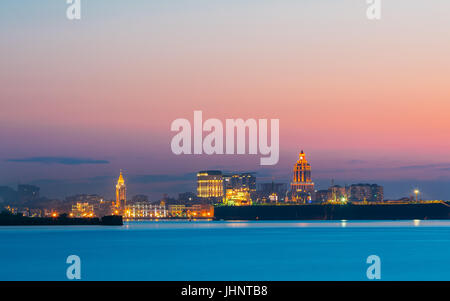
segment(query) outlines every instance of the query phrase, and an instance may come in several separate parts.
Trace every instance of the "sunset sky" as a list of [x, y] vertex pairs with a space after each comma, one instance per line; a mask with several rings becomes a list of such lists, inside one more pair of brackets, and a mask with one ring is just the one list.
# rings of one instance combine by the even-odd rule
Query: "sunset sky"
[[[365, 0], [173, 0], [168, 1], [108, 0], [82, 1], [82, 17], [80, 21], [67, 21], [65, 13], [66, 1], [42, 0], [38, 1], [2, 0], [0, 4], [0, 184], [15, 187], [19, 182], [40, 185], [44, 196], [57, 197], [78, 193], [98, 193], [112, 198], [119, 169], [124, 169], [129, 195], [146, 194], [157, 200], [166, 192], [171, 195], [195, 189], [195, 172], [204, 169], [220, 169], [228, 171], [255, 171], [259, 180], [289, 182], [300, 150], [304, 149], [313, 169], [313, 179], [320, 189], [326, 189], [333, 178], [339, 185], [364, 182], [385, 184], [385, 197], [392, 198], [407, 196], [418, 186], [426, 198], [450, 199], [450, 0], [407, 0], [383, 1], [382, 20], [368, 21], [365, 12], [367, 5]], [[170, 142], [174, 134], [170, 129], [171, 122], [179, 117], [193, 120], [193, 110], [202, 110], [205, 118], [256, 118], [278, 118], [280, 122], [280, 160], [277, 165], [261, 167], [258, 156], [177, 156], [171, 153]]]

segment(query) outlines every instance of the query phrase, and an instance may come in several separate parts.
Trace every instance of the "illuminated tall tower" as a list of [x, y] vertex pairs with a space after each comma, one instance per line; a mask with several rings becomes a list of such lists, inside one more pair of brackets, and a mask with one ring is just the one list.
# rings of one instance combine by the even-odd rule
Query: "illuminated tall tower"
[[197, 196], [201, 198], [222, 198], [224, 194], [223, 191], [223, 176], [221, 171], [213, 170], [207, 171], [201, 171], [197, 173]]
[[126, 202], [126, 187], [122, 172], [121, 170], [120, 174], [116, 187], [116, 201], [115, 206], [117, 209], [121, 209], [125, 208]]
[[311, 200], [311, 195], [314, 191], [314, 184], [311, 179], [311, 167], [306, 158], [305, 154], [302, 149], [299, 155], [299, 159], [294, 166], [293, 170], [294, 174], [293, 176], [293, 180], [291, 184], [291, 188], [292, 200], [297, 202], [300, 201], [305, 202]]

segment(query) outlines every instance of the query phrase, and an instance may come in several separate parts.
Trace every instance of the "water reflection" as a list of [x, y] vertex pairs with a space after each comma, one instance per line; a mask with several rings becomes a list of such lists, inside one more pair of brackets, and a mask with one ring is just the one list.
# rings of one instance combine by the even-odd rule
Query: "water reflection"
[[5, 233], [11, 231], [20, 231], [49, 232], [63, 232], [69, 229], [77, 231], [112, 231], [135, 230], [196, 229], [247, 229], [270, 228], [396, 228], [439, 227], [443, 228], [450, 227], [450, 220], [410, 220], [388, 221], [374, 221], [366, 220], [352, 221], [348, 220], [330, 221], [233, 221], [213, 221], [199, 220], [195, 221], [177, 220], [156, 220], [152, 221], [126, 221], [123, 227], [85, 226], [48, 226], [0, 227], [0, 233]]
[[136, 229], [142, 228], [143, 229], [168, 229], [191, 228], [237, 228], [235, 229], [244, 228], [349, 228], [380, 228], [387, 227], [385, 228], [431, 227], [450, 227], [450, 220], [409, 220], [387, 221], [374, 221], [366, 220], [352, 221], [348, 220], [330, 221], [193, 221], [189, 222], [185, 221], [161, 220], [157, 222], [153, 221], [126, 222], [126, 226]]

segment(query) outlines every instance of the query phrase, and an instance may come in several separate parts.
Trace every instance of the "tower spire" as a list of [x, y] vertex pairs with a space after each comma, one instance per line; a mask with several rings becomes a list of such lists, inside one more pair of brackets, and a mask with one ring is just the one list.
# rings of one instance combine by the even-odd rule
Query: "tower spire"
[[293, 173], [294, 171], [293, 180], [291, 186], [291, 191], [293, 200], [297, 202], [298, 201], [306, 202], [307, 200], [311, 200], [311, 195], [314, 191], [314, 184], [311, 178], [311, 167], [306, 159], [306, 155], [302, 149], [299, 155], [299, 159], [294, 166]]

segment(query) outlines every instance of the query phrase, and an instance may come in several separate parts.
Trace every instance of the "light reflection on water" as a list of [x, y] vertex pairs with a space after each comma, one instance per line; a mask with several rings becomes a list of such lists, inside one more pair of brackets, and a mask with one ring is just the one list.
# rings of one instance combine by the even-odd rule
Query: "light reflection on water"
[[399, 220], [391, 221], [351, 220], [329, 221], [246, 221], [242, 220], [230, 221], [216, 221], [198, 220], [194, 221], [180, 220], [160, 220], [154, 221], [149, 220], [145, 221], [126, 221], [122, 227], [112, 226], [113, 227], [103, 226], [13, 226], [15, 227], [8, 226], [0, 227], [0, 232], [5, 231], [37, 230], [62, 231], [70, 229], [73, 230], [83, 230], [87, 231], [92, 230], [112, 231], [129, 230], [134, 230], [169, 229], [190, 229], [215, 228], [219, 229], [228, 228], [384, 228], [433, 227], [450, 227], [450, 220]]
[[153, 228], [157, 229], [172, 228], [348, 228], [369, 228], [392, 227], [399, 228], [406, 227], [450, 227], [450, 220], [407, 220], [385, 221], [352, 221], [348, 220], [334, 221], [242, 221], [184, 221], [172, 221], [168, 220], [164, 221], [160, 221], [156, 222], [151, 221], [129, 222], [126, 223], [127, 227], [131, 229], [135, 229], [144, 228], [149, 229]]
[[66, 257], [73, 254], [80, 256], [83, 266], [83, 280], [303, 280], [366, 280], [366, 257], [374, 254], [382, 258], [382, 280], [450, 280], [450, 220], [358, 221], [187, 221], [161, 220], [151, 221], [128, 222], [122, 227], [90, 226], [66, 226], [0, 227], [0, 280], [65, 280]]

